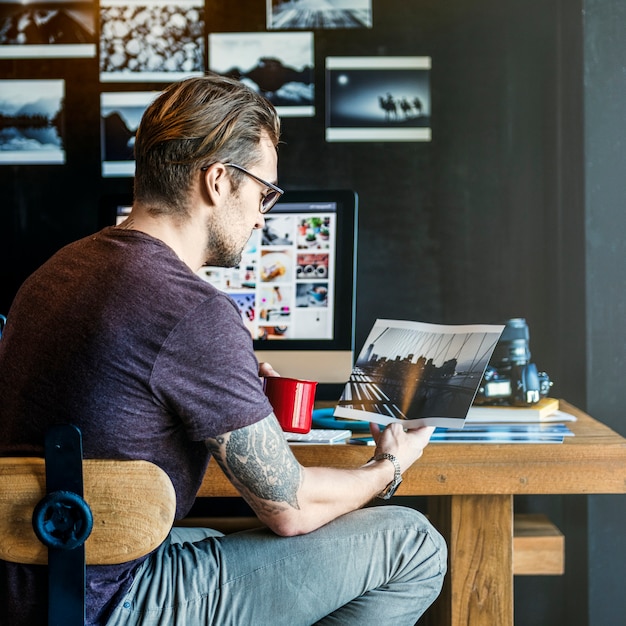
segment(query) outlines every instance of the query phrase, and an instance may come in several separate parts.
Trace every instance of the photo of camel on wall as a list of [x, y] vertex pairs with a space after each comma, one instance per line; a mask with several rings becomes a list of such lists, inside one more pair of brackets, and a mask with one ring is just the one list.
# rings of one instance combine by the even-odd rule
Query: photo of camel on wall
[[209, 61], [209, 69], [213, 72], [240, 80], [251, 88], [265, 97], [275, 106], [282, 117], [310, 117], [314, 115], [314, 58], [313, 33], [220, 33], [210, 34], [208, 39]]
[[430, 57], [326, 57], [326, 141], [431, 141], [431, 130]]
[[267, 0], [267, 28], [273, 30], [300, 29], [304, 30], [325, 29], [372, 28], [372, 15], [371, 0]]

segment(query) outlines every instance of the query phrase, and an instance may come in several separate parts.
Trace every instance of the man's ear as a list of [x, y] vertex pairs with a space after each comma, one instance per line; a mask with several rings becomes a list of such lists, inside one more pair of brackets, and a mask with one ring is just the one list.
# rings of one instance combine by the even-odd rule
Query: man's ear
[[201, 170], [202, 178], [204, 183], [203, 188], [203, 192], [206, 196], [208, 203], [212, 205], [222, 204], [230, 192], [230, 181], [227, 176], [226, 167], [221, 163], [218, 162], [211, 165], [205, 170]]

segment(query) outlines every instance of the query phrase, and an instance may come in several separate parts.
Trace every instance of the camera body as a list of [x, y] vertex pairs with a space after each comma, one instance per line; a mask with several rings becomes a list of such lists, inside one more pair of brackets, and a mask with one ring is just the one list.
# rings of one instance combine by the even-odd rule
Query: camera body
[[529, 347], [529, 328], [524, 318], [514, 318], [507, 321], [487, 367], [475, 398], [473, 404], [501, 404], [517, 406], [527, 406], [535, 404], [548, 395], [552, 383], [547, 373], [538, 371], [537, 366], [531, 362], [531, 355]]

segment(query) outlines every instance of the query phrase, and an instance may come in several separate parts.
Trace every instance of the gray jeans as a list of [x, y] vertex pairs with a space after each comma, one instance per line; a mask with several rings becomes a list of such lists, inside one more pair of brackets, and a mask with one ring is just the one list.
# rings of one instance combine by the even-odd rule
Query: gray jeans
[[153, 625], [172, 626], [280, 626], [339, 625], [380, 626], [386, 624], [413, 626], [440, 592], [446, 570], [447, 554], [445, 542], [422, 514], [410, 508], [394, 506], [378, 506], [349, 513], [307, 535], [284, 538], [262, 529], [222, 536], [208, 529], [175, 528], [165, 542], [140, 568], [130, 591], [114, 612], [107, 626]]

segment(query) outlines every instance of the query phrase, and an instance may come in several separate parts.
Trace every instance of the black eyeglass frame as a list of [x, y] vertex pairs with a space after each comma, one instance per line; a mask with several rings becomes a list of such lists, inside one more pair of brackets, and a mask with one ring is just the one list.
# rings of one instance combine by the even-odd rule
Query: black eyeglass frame
[[[269, 188], [272, 190], [263, 196], [259, 210], [263, 214], [268, 213], [274, 206], [285, 192], [284, 190], [274, 184], [263, 179], [241, 166], [237, 164], [229, 162], [225, 162], [223, 165], [234, 168], [249, 176], [264, 186]], [[205, 172], [209, 166], [205, 166], [200, 169]]]

